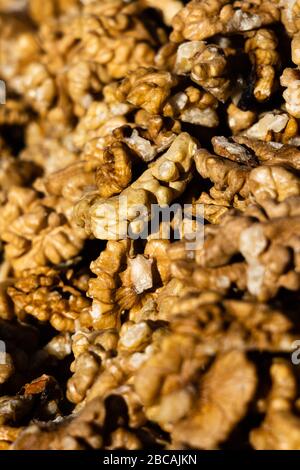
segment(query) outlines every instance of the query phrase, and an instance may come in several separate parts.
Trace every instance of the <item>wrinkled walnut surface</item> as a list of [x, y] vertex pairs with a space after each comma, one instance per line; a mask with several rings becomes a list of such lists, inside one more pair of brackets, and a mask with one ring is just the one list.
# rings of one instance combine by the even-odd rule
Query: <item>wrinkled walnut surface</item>
[[[0, 449], [28, 450], [249, 449], [300, 450], [300, 397], [298, 361], [300, 282], [300, 0], [0, 0], [0, 425]], [[169, 220], [161, 216], [153, 227], [153, 205], [173, 207]], [[185, 209], [181, 218], [178, 209]]]

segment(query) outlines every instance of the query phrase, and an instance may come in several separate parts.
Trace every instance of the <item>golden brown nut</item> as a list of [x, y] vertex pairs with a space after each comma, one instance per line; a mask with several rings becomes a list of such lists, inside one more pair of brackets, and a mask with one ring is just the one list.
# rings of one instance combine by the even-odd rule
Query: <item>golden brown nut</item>
[[71, 354], [72, 350], [71, 347], [72, 345], [71, 340], [71, 336], [69, 332], [65, 332], [67, 333], [60, 333], [55, 336], [46, 345], [43, 349], [48, 355], [53, 356], [60, 360], [64, 359], [66, 357]]
[[[84, 238], [83, 233], [71, 224], [65, 215], [70, 216], [70, 205], [61, 200], [61, 207], [59, 207], [59, 201], [55, 200], [40, 199], [37, 192], [30, 189], [13, 187], [9, 192], [6, 204], [1, 207], [0, 216], [3, 229], [1, 235], [2, 240], [6, 241], [5, 250], [7, 259], [10, 260], [15, 270], [19, 271], [49, 264], [58, 264], [64, 260], [68, 260], [78, 254], [82, 247], [84, 242]], [[51, 205], [55, 207], [58, 212], [53, 209]]]
[[270, 141], [284, 143], [292, 143], [294, 138], [298, 135], [298, 122], [294, 117], [284, 112], [275, 110], [272, 112], [268, 112], [259, 117], [259, 120], [251, 126], [248, 125], [246, 130], [242, 134], [248, 137], [266, 141]]
[[[221, 441], [225, 439], [233, 425], [239, 421], [246, 411], [246, 405], [253, 395], [256, 382], [254, 367], [247, 361], [241, 352], [231, 352], [217, 358], [208, 372], [201, 378], [201, 372], [207, 363], [207, 359], [192, 336], [184, 333], [175, 333], [164, 339], [158, 352], [142, 365], [135, 379], [135, 387], [145, 407], [147, 416], [160, 424], [163, 429], [171, 431], [173, 439], [177, 442], [191, 447], [208, 449], [213, 448]], [[239, 403], [239, 411], [235, 416], [230, 412], [225, 411], [226, 421], [220, 408], [230, 409], [231, 397], [234, 393]], [[224, 387], [230, 389], [228, 393], [228, 403], [224, 401]], [[245, 393], [242, 398], [238, 389], [242, 383]], [[222, 383], [221, 388], [215, 384], [219, 379]], [[232, 377], [232, 373], [237, 376], [235, 381]], [[222, 372], [220, 380], [219, 367]], [[220, 400], [217, 394], [220, 389]], [[233, 372], [231, 368], [234, 364]]]
[[[44, 169], [42, 174], [46, 176], [58, 171], [67, 166], [72, 164], [78, 158], [73, 148], [65, 144], [63, 139], [47, 136], [43, 133], [35, 138], [33, 135], [35, 132], [34, 127], [35, 127], [33, 122], [32, 128], [30, 124], [27, 128], [28, 135], [27, 136], [27, 145], [20, 155], [19, 165], [29, 164], [27, 163], [36, 164], [40, 169]], [[63, 130], [67, 131], [66, 126]]]
[[248, 38], [245, 43], [245, 51], [249, 54], [251, 62], [252, 62], [255, 68], [256, 80], [255, 79], [254, 94], [255, 98], [260, 102], [269, 98], [274, 90], [276, 69], [279, 67], [280, 59], [277, 49], [278, 41], [274, 32], [266, 29], [260, 29], [247, 34]]
[[298, 69], [286, 68], [283, 72], [282, 76], [280, 78], [280, 82], [282, 86], [287, 88], [283, 93], [283, 97], [285, 101], [286, 108], [289, 113], [296, 118], [300, 118], [300, 100], [299, 96], [300, 88], [300, 72]]
[[70, 450], [79, 450], [87, 448], [101, 448], [103, 441], [101, 434], [93, 429], [93, 426], [102, 424], [105, 416], [104, 406], [99, 404], [99, 400], [85, 409], [82, 414], [77, 417], [68, 418], [56, 424], [44, 425], [33, 424], [20, 434], [13, 446], [14, 449], [29, 449], [42, 450], [48, 449], [57, 450], [61, 449]]
[[117, 347], [118, 337], [117, 330], [107, 328], [99, 332], [95, 331], [90, 333], [83, 331], [79, 331], [74, 334], [72, 338], [72, 350], [76, 360], [71, 364], [71, 369], [73, 373], [72, 377], [69, 379], [67, 387], [67, 396], [70, 401], [74, 403], [80, 403], [85, 398], [87, 393], [94, 383], [101, 369], [102, 363], [105, 359], [112, 357], [115, 353]]
[[[126, 123], [125, 115], [130, 111], [130, 107], [127, 103], [122, 103], [116, 100], [113, 93], [115, 87], [108, 85], [103, 89], [104, 101], [93, 101], [86, 112], [79, 121], [73, 133], [73, 141], [77, 148], [81, 149], [90, 141], [97, 138], [102, 138], [111, 133], [116, 128]], [[110, 98], [112, 94], [114, 98]]]
[[296, 378], [289, 363], [281, 359], [275, 359], [271, 367], [270, 372], [272, 380], [272, 387], [266, 400], [260, 404], [266, 414], [264, 420], [259, 428], [252, 430], [250, 434], [250, 441], [254, 448], [260, 450], [299, 450], [300, 446], [300, 423], [299, 418], [293, 410], [293, 405], [296, 398], [297, 389]]
[[38, 62], [32, 62], [24, 68], [22, 75], [11, 79], [11, 84], [16, 92], [25, 97], [25, 99], [33, 108], [35, 110], [42, 115], [45, 115], [47, 111], [51, 106], [56, 95], [57, 90], [53, 79], [44, 65]]
[[235, 425], [246, 413], [248, 404], [254, 395], [256, 386], [256, 379], [255, 368], [246, 358], [242, 353], [236, 351], [232, 351], [217, 358], [209, 370], [204, 376], [200, 388], [200, 394], [189, 414], [176, 425], [172, 434], [173, 439], [179, 443], [187, 444], [193, 448], [213, 449], [226, 438]]
[[300, 28], [300, 4], [299, 0], [291, 0], [287, 1], [281, 1], [280, 6], [282, 10], [281, 13], [281, 19], [288, 33], [292, 35], [298, 32]]
[[298, 259], [294, 250], [297, 250], [298, 242], [297, 232], [299, 221], [297, 215], [284, 217], [277, 217], [274, 213], [275, 218], [264, 222], [255, 222], [250, 217], [231, 215], [225, 216], [220, 227], [207, 228], [207, 234], [203, 245], [196, 254], [196, 260], [203, 267], [215, 268], [229, 263], [233, 256], [240, 252], [247, 263], [247, 290], [260, 301], [265, 301], [276, 296], [281, 287], [293, 291], [297, 291], [299, 287], [299, 276], [297, 272]]
[[9, 426], [2, 425], [0, 428], [0, 449], [3, 450], [8, 450], [10, 446], [15, 441], [22, 430], [22, 428], [17, 428]]
[[197, 142], [186, 133], [181, 133], [174, 141], [167, 152], [163, 155], [130, 186], [117, 196], [106, 200], [102, 198], [96, 193], [89, 194], [76, 205], [75, 212], [78, 223], [85, 227], [86, 233], [92, 233], [97, 239], [121, 239], [129, 233], [137, 234], [142, 232], [151, 215], [151, 202], [161, 206], [169, 204], [184, 191], [192, 175], [192, 159], [197, 147]]
[[228, 119], [228, 123], [230, 128], [234, 134], [239, 133], [239, 132], [249, 128], [255, 121], [256, 116], [253, 111], [244, 111], [240, 109], [233, 102], [227, 107]]
[[136, 430], [134, 426], [128, 426], [126, 419], [126, 414], [130, 414], [130, 408], [126, 400], [122, 395], [117, 393], [110, 396], [106, 402], [98, 398], [92, 401], [79, 413], [74, 413], [55, 423], [43, 423], [39, 422], [30, 426], [18, 435], [18, 437], [12, 447], [15, 450], [80, 450], [103, 449], [126, 449], [131, 450], [135, 449], [152, 448], [156, 446], [160, 442], [160, 438], [146, 428], [140, 433]]
[[214, 204], [227, 207], [231, 205], [245, 211], [247, 206], [255, 201], [260, 203], [265, 199], [275, 199], [280, 202], [291, 196], [297, 196], [299, 192], [299, 181], [293, 170], [299, 168], [299, 150], [294, 146], [284, 145], [274, 142], [268, 143], [244, 136], [238, 136], [233, 138], [234, 143], [223, 137], [214, 137], [212, 140], [215, 152], [222, 157], [212, 155], [205, 149], [198, 150], [195, 156], [196, 167], [202, 178], [209, 178], [214, 183], [209, 192], [210, 198], [203, 192], [197, 203]]
[[160, 114], [165, 106], [166, 102], [170, 95], [172, 87], [176, 86], [178, 82], [175, 76], [168, 72], [158, 71], [151, 69], [140, 68], [136, 72], [129, 74], [129, 76], [123, 80], [118, 90], [118, 96], [121, 101], [127, 101], [137, 107], [141, 107], [151, 114]]
[[207, 45], [202, 41], [191, 41], [181, 44], [179, 47], [176, 55], [175, 70], [178, 74], [186, 74], [190, 73], [191, 79], [202, 87], [218, 99], [224, 101], [229, 97], [231, 82], [228, 73], [227, 61], [223, 49], [217, 45], [211, 44]]
[[5, 105], [0, 107], [0, 125], [22, 125], [26, 124], [29, 120], [29, 114], [24, 105], [24, 103], [11, 99], [7, 99]]
[[192, 0], [176, 15], [172, 22], [173, 30], [171, 34], [171, 40], [177, 42], [181, 42], [185, 39], [194, 40], [201, 40], [206, 39], [220, 33], [240, 33], [261, 27], [279, 20], [280, 16], [280, 12], [278, 6], [279, 1], [261, 0], [256, 0], [255, 2], [243, 1], [239, 1], [230, 2], [227, 0], [211, 0], [204, 2], [200, 0]]
[[[59, 331], [74, 331], [75, 327], [75, 322], [90, 308], [90, 301], [86, 298], [84, 290], [83, 292], [74, 285], [76, 278], [76, 274], [71, 271], [64, 273], [60, 273], [56, 270], [47, 268], [40, 268], [35, 270], [22, 272], [22, 274], [14, 283], [14, 285], [8, 288], [8, 293], [14, 303], [16, 315], [22, 320], [26, 319], [26, 315], [31, 315], [43, 322], [49, 321], [54, 328]], [[86, 289], [88, 281], [84, 279]]]
[[203, 92], [195, 87], [190, 86], [183, 88], [175, 94], [172, 89], [178, 85], [179, 81], [179, 77], [170, 72], [147, 68], [149, 69], [141, 68], [130, 74], [123, 80], [118, 89], [117, 94], [120, 101], [126, 101], [136, 107], [140, 107], [151, 114], [160, 114], [187, 122], [202, 125], [208, 127], [214, 127], [218, 125], [218, 117], [216, 111], [218, 104], [217, 100], [211, 93]]
[[117, 290], [121, 283], [119, 275], [124, 270], [131, 245], [130, 241], [126, 240], [118, 241], [109, 241], [105, 250], [100, 255], [91, 265], [91, 271], [98, 277], [90, 279], [88, 295], [93, 298], [93, 304], [90, 313], [91, 320], [97, 329], [102, 328], [114, 328], [120, 326], [120, 321], [121, 307], [117, 302], [116, 296]]
[[[37, 59], [40, 49], [33, 29], [29, 22], [21, 19], [14, 15], [4, 16], [0, 16], [1, 36], [0, 63], [0, 73], [2, 78], [6, 81], [15, 80], [18, 78], [22, 79], [22, 73], [26, 68], [28, 66]], [[14, 50], [14, 54], [10, 54], [12, 49]]]
[[[1, 155], [0, 166], [0, 199], [2, 204], [6, 202], [7, 196], [10, 189], [14, 186], [23, 186], [30, 184], [40, 173], [40, 169], [33, 162], [21, 161], [17, 159], [8, 153], [0, 148]], [[1, 141], [0, 144], [1, 147]]]
[[91, 265], [91, 270], [98, 277], [90, 279], [89, 284], [89, 295], [93, 300], [92, 308], [89, 314], [90, 319], [86, 318], [87, 322], [91, 322], [94, 327], [98, 329], [105, 328], [120, 328], [120, 316], [123, 311], [130, 310], [130, 318], [135, 319], [134, 312], [143, 306], [144, 298], [147, 298], [147, 294], [168, 281], [170, 277], [170, 262], [167, 254], [168, 240], [150, 240], [145, 247], [144, 254], [137, 254], [134, 250], [134, 244], [128, 240], [117, 241], [108, 241], [106, 248], [100, 255]]

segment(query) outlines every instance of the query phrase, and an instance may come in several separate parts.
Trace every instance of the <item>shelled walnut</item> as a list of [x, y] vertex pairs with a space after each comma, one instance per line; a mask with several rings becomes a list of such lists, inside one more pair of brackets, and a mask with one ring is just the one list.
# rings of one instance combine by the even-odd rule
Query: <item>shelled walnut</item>
[[193, 157], [197, 148], [197, 142], [186, 133], [181, 133], [173, 142], [169, 149], [133, 183], [118, 196], [107, 199], [100, 198], [99, 193], [95, 191], [84, 197], [77, 205], [75, 211], [78, 223], [83, 226], [88, 234], [92, 233], [98, 239], [121, 239], [128, 235], [128, 229], [134, 233], [140, 233], [143, 229], [144, 224], [148, 221], [151, 215], [151, 203], [162, 205], [169, 204], [184, 191], [192, 176]]
[[218, 116], [216, 110], [218, 104], [217, 100], [211, 93], [202, 91], [198, 88], [191, 86], [182, 89], [176, 93], [172, 91], [180, 82], [179, 77], [170, 72], [157, 70], [153, 68], [140, 68], [130, 74], [122, 81], [117, 91], [117, 95], [120, 101], [125, 101], [136, 107], [142, 108], [149, 113], [154, 115], [158, 114], [194, 124], [198, 124], [208, 127], [216, 127], [218, 124]]
[[300, 449], [298, 348], [300, 284], [300, 136], [299, 132], [300, 104], [300, 0], [0, 0], [0, 427], [0, 449], [29, 450], [109, 450]]
[[82, 276], [78, 275], [71, 270], [62, 273], [50, 268], [40, 268], [30, 271], [23, 271], [20, 276], [13, 285], [8, 288], [8, 293], [14, 304], [16, 314], [20, 320], [25, 320], [27, 315], [31, 315], [43, 322], [49, 321], [54, 328], [59, 331], [74, 331], [76, 320], [80, 321], [80, 316], [85, 314], [90, 305], [89, 299], [85, 295], [85, 288], [87, 290], [88, 276], [84, 274]]
[[[43, 266], [49, 264], [56, 264], [76, 256], [82, 248], [85, 237], [82, 232], [69, 221], [66, 216], [70, 211], [70, 205], [66, 204], [62, 201], [63, 206], [60, 211], [56, 200], [39, 199], [37, 192], [28, 188], [22, 188], [12, 187], [7, 197], [7, 202], [1, 207], [0, 216], [2, 227], [1, 239], [5, 242], [5, 251], [7, 259], [11, 262], [16, 271]], [[56, 210], [51, 206], [54, 202]]]
[[278, 21], [280, 18], [279, 4], [278, 0], [273, 1], [267, 0], [257, 0], [254, 2], [245, 1], [211, 0], [207, 2], [203, 2], [200, 0], [192, 0], [176, 15], [172, 22], [173, 30], [171, 34], [171, 39], [176, 42], [180, 42], [184, 39], [195, 40], [201, 40], [209, 38], [217, 34], [228, 34], [245, 32]]
[[263, 422], [260, 427], [250, 432], [250, 441], [255, 449], [264, 450], [299, 450], [300, 446], [299, 436], [300, 428], [299, 418], [296, 412], [293, 411], [293, 403], [298, 410], [298, 400], [295, 402], [297, 395], [297, 389], [296, 378], [293, 373], [292, 369], [288, 363], [278, 358], [274, 360], [270, 370], [270, 374], [272, 379], [272, 386], [267, 399], [260, 403], [260, 411], [266, 414]]
[[212, 204], [228, 207], [232, 206], [244, 210], [248, 205], [256, 202], [260, 203], [265, 199], [274, 199], [280, 202], [289, 197], [299, 195], [299, 178], [295, 172], [299, 167], [299, 151], [296, 147], [273, 142], [268, 143], [252, 138], [241, 136], [234, 137], [232, 142], [225, 138], [215, 136], [212, 141], [217, 156], [211, 154], [205, 149], [197, 150], [195, 157], [196, 167], [202, 178], [210, 179], [213, 184], [208, 194], [203, 192], [197, 203]]
[[245, 50], [250, 56], [251, 61], [255, 67], [256, 79], [254, 90], [254, 96], [259, 101], [263, 101], [269, 98], [274, 90], [276, 74], [276, 67], [278, 70], [280, 58], [276, 49], [278, 44], [276, 36], [271, 30], [264, 29], [260, 29], [250, 33], [248, 33], [248, 38], [245, 44]]

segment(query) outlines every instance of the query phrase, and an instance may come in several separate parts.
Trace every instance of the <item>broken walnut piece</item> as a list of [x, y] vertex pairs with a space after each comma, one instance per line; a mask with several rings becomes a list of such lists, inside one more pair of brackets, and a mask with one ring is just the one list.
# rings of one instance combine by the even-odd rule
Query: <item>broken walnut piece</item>
[[192, 0], [182, 9], [178, 13], [174, 18], [172, 22], [173, 30], [170, 37], [173, 42], [183, 42], [183, 40], [203, 40], [219, 34], [228, 34], [243, 33], [280, 20], [280, 13], [278, 0], [273, 1], [267, 0], [257, 0], [254, 2], [245, 1], [211, 0], [204, 2], [200, 0]]
[[280, 57], [277, 49], [278, 41], [274, 32], [267, 29], [259, 29], [259, 30], [251, 32], [247, 34], [248, 38], [245, 43], [245, 51], [249, 54], [251, 62], [255, 68], [256, 80], [253, 93], [255, 98], [260, 102], [269, 99], [274, 89], [276, 77], [276, 71], [279, 67], [280, 63]]
[[66, 216], [71, 217], [72, 205], [62, 198], [58, 199], [40, 198], [38, 192], [28, 188], [21, 188], [11, 187], [7, 197], [7, 202], [0, 208], [0, 218], [3, 229], [1, 235], [2, 240], [5, 241], [5, 254], [16, 272], [50, 264], [58, 264], [77, 255], [83, 246], [85, 237], [80, 229], [69, 222]]
[[281, 20], [285, 27], [289, 35], [293, 36], [295, 34], [300, 30], [300, 4], [299, 0], [290, 0], [286, 1], [282, 0], [280, 1], [281, 13]]
[[211, 93], [203, 91], [198, 88], [192, 86], [182, 87], [182, 90], [175, 93], [173, 90], [180, 82], [180, 77], [168, 71], [151, 68], [139, 68], [134, 72], [130, 73], [121, 83], [118, 88], [117, 95], [119, 100], [143, 109], [149, 113], [154, 115], [158, 114], [194, 124], [199, 124], [208, 127], [214, 127], [218, 125], [218, 116], [216, 110], [218, 103], [217, 99]]
[[[222, 356], [217, 357], [208, 372], [204, 372], [204, 368], [207, 363], [207, 357], [197, 351], [197, 341], [192, 339], [192, 335], [174, 333], [164, 339], [159, 352], [155, 354], [141, 366], [135, 378], [135, 388], [145, 406], [146, 414], [150, 419], [160, 424], [162, 428], [170, 432], [174, 440], [193, 448], [212, 449], [225, 439], [233, 427], [245, 415], [247, 405], [253, 396], [256, 385], [256, 378], [254, 366], [246, 359], [243, 353], [236, 351], [226, 353]], [[237, 413], [227, 412], [231, 407], [233, 393], [239, 405], [235, 409]], [[224, 400], [224, 386], [227, 391], [228, 401]], [[222, 387], [215, 386], [222, 376]], [[219, 375], [219, 368], [223, 372]], [[241, 386], [244, 391], [241, 395]]]
[[214, 96], [219, 100], [223, 102], [229, 97], [231, 85], [226, 57], [222, 48], [213, 44], [206, 44], [202, 41], [191, 41], [183, 43], [179, 46], [176, 54], [175, 71], [179, 74], [189, 74], [192, 80]]
[[141, 233], [151, 216], [151, 203], [161, 205], [170, 204], [174, 198], [178, 197], [185, 189], [192, 176], [193, 156], [197, 148], [197, 142], [186, 133], [181, 133], [173, 142], [167, 151], [160, 157], [136, 180], [118, 196], [107, 199], [102, 198], [95, 192], [88, 194], [75, 206], [75, 216], [78, 223], [85, 227], [86, 233], [92, 233], [96, 238], [110, 240], [114, 239], [119, 240], [131, 233]]
[[265, 414], [264, 420], [260, 426], [250, 432], [250, 442], [255, 449], [262, 450], [300, 450], [300, 422], [299, 417], [293, 408], [298, 406], [296, 401], [297, 395], [297, 382], [291, 366], [287, 361], [278, 358], [273, 360], [270, 371], [272, 382], [271, 389], [267, 398], [261, 405], [262, 410]]
[[256, 116], [255, 112], [248, 110], [249, 111], [244, 111], [239, 108], [234, 103], [230, 103], [227, 109], [228, 119], [228, 124], [234, 135], [244, 130], [247, 130], [255, 121]]
[[193, 448], [214, 449], [223, 441], [224, 441], [236, 424], [243, 418], [247, 411], [247, 407], [254, 395], [257, 383], [256, 373], [254, 365], [247, 359], [243, 353], [234, 350], [216, 358], [210, 369], [204, 375], [199, 385], [199, 396], [195, 401], [190, 413], [176, 424], [172, 433], [172, 437], [176, 442], [186, 444]]
[[[12, 286], [8, 288], [8, 294], [14, 303], [16, 315], [23, 321], [27, 315], [31, 315], [43, 322], [49, 321], [56, 330], [65, 332], [68, 331], [73, 332], [75, 328], [75, 322], [90, 306], [90, 302], [84, 293], [73, 284], [76, 278], [76, 274], [71, 270], [64, 273], [54, 269], [42, 267], [35, 270], [23, 271], [19, 277]], [[84, 278], [84, 283], [87, 288], [87, 282]]]
[[294, 117], [285, 112], [274, 110], [275, 111], [264, 113], [259, 116], [259, 120], [245, 129], [242, 133], [242, 135], [260, 140], [276, 142], [287, 144], [292, 143], [294, 138], [298, 136], [298, 122]]
[[285, 104], [287, 112], [296, 118], [300, 118], [300, 72], [298, 69], [286, 68], [280, 78], [280, 82], [283, 87], [286, 87], [286, 89], [283, 93], [283, 97], [285, 100]]

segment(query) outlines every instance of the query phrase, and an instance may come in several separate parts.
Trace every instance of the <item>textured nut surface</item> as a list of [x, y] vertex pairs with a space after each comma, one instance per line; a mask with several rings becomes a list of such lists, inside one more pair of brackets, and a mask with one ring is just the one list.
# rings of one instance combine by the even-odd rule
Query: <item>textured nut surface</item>
[[231, 449], [300, 450], [299, 374], [300, 228], [300, 70], [300, 0], [0, 0], [0, 450], [148, 450]]

